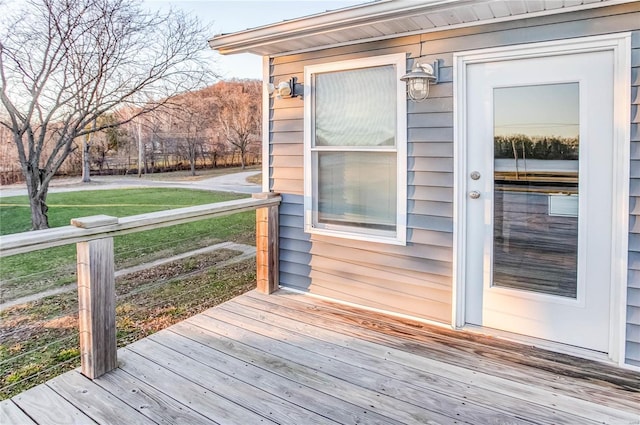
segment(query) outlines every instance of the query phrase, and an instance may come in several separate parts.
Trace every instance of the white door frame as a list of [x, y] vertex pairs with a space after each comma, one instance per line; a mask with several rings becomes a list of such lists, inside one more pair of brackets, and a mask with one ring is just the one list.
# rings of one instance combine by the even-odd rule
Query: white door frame
[[630, 132], [630, 95], [631, 33], [615, 34], [493, 48], [454, 53], [454, 210], [453, 280], [452, 303], [452, 325], [456, 328], [465, 327], [465, 290], [466, 278], [465, 274], [467, 235], [466, 230], [467, 174], [467, 147], [466, 105], [467, 66], [471, 64], [513, 59], [540, 57], [576, 53], [612, 50], [614, 55], [614, 68], [613, 155], [615, 163], [613, 180], [612, 231], [614, 237], [612, 241], [611, 278], [610, 334], [608, 358], [620, 365], [624, 365], [626, 336], [625, 332], [626, 308], [629, 202]]

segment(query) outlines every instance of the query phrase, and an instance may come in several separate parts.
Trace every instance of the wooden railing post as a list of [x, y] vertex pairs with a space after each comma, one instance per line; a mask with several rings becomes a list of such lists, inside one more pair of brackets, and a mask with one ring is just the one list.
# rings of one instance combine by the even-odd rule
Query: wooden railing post
[[[277, 290], [279, 285], [279, 205], [262, 208], [256, 209], [256, 255], [257, 277], [257, 290], [262, 293], [269, 294]], [[267, 192], [263, 193], [252, 194], [254, 199], [268, 199], [280, 196], [276, 193]]]
[[[77, 243], [77, 267], [78, 289], [81, 366], [82, 373], [89, 378], [94, 379], [117, 367], [117, 358], [115, 300], [115, 282], [113, 237], [107, 237]], [[107, 216], [94, 216], [71, 220], [72, 225], [83, 228], [92, 228], [109, 225], [117, 224], [118, 218]]]

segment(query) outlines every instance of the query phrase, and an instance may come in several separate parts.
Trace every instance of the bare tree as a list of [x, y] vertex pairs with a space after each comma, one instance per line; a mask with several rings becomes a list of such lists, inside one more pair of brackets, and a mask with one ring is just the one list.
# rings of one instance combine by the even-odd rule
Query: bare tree
[[[202, 86], [210, 76], [210, 65], [200, 54], [206, 47], [207, 30], [195, 18], [174, 9], [164, 14], [146, 12], [137, 1], [126, 0], [27, 0], [18, 8], [3, 10], [0, 27], [0, 100], [4, 110], [0, 110], [0, 124], [11, 131], [27, 186], [31, 207], [32, 229], [48, 228], [46, 197], [51, 179], [74, 148], [74, 140], [90, 133], [117, 126], [155, 109], [173, 95]], [[119, 122], [105, 122], [100, 125], [91, 125], [99, 116], [127, 106], [134, 112]], [[47, 142], [52, 146], [44, 154]]]
[[252, 144], [259, 143], [261, 132], [261, 103], [262, 85], [260, 81], [254, 80], [234, 81], [218, 83], [218, 118], [220, 128], [227, 142], [239, 151], [242, 168], [244, 169], [246, 154]]
[[[117, 152], [121, 146], [128, 142], [128, 135], [123, 125], [117, 127], [109, 127], [99, 132], [91, 133], [86, 136], [91, 136], [90, 152], [88, 149], [89, 163], [96, 165], [101, 173], [106, 165], [109, 170], [108, 154]], [[105, 122], [113, 121], [117, 118], [112, 114], [102, 116], [96, 120], [96, 125], [104, 126]], [[83, 176], [86, 174], [83, 169]], [[86, 167], [85, 163], [83, 166]]]
[[171, 131], [179, 142], [180, 147], [186, 155], [189, 162], [192, 176], [196, 175], [195, 168], [198, 153], [202, 153], [203, 145], [208, 138], [206, 133], [212, 124], [212, 113], [215, 109], [211, 98], [206, 97], [206, 93], [203, 91], [193, 93], [189, 93], [173, 100], [171, 113], [173, 125]]

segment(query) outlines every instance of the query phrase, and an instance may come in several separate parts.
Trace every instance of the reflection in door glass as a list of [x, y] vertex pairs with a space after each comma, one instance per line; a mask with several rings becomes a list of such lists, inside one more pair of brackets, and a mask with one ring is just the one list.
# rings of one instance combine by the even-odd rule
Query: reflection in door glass
[[494, 89], [494, 210], [493, 285], [515, 289], [574, 298], [577, 294], [579, 124], [579, 83], [564, 83], [544, 85], [498, 88]]

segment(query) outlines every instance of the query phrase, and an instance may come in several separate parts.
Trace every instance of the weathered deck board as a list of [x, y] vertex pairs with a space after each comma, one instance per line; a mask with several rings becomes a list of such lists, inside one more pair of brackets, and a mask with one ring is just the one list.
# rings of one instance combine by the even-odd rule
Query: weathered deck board
[[[176, 333], [171, 337], [162, 336], [162, 344], [170, 343], [170, 347], [211, 367], [230, 372], [236, 377], [274, 395], [278, 395], [299, 406], [304, 406], [311, 411], [340, 423], [351, 423], [388, 424], [390, 420], [365, 409], [361, 409], [341, 399], [322, 392], [302, 383], [300, 378], [305, 372], [304, 368], [296, 367], [282, 359], [267, 355], [262, 352], [196, 326], [183, 323], [172, 329]], [[153, 337], [148, 338], [155, 341]]]
[[[27, 414], [34, 421], [39, 424], [89, 424], [94, 422], [90, 418], [45, 384], [35, 387], [16, 396], [12, 399], [21, 410]], [[20, 425], [22, 422], [15, 422], [16, 425]]]
[[[439, 419], [433, 423], [454, 423], [453, 419], [429, 411], [420, 407], [389, 396], [383, 392], [378, 392], [354, 383], [357, 378], [352, 375], [363, 372], [358, 369], [349, 369], [343, 364], [328, 360], [321, 356], [317, 356], [289, 344], [245, 330], [244, 326], [238, 327], [212, 317], [201, 315], [194, 318], [194, 324], [202, 325], [209, 329], [233, 339], [240, 340], [244, 343], [277, 358], [277, 360], [292, 366], [308, 376], [311, 375], [316, 382], [315, 388], [322, 388], [329, 394], [333, 394], [357, 406], [361, 409], [367, 408], [381, 415], [402, 423], [429, 423], [434, 417]], [[264, 365], [269, 366], [270, 358], [262, 359]], [[218, 315], [217, 311], [207, 313]], [[313, 385], [309, 379], [306, 385]]]
[[[323, 373], [334, 379], [341, 379], [351, 384], [368, 390], [373, 393], [384, 394], [395, 401], [387, 399], [389, 404], [380, 404], [377, 408], [379, 413], [393, 417], [398, 414], [388, 409], [395, 404], [398, 408], [410, 411], [416, 406], [429, 411], [427, 418], [435, 418], [438, 423], [462, 423], [461, 417], [465, 419], [464, 423], [524, 423], [526, 422], [508, 415], [504, 415], [483, 405], [475, 404], [467, 398], [445, 394], [437, 388], [439, 383], [434, 383], [428, 390], [412, 382], [417, 378], [421, 378], [416, 374], [404, 373], [395, 367], [388, 368], [388, 362], [354, 352], [343, 353], [339, 348], [327, 351], [322, 348], [322, 342], [301, 338], [293, 332], [272, 330], [262, 334], [264, 330], [239, 320], [243, 328], [248, 329], [251, 325], [251, 330], [276, 340], [283, 341], [280, 356], [288, 354], [289, 358], [307, 368], [317, 367]], [[331, 357], [310, 356], [308, 350], [317, 355], [311, 347], [312, 345], [326, 353], [330, 351]], [[215, 316], [221, 319], [234, 317], [230, 315], [224, 316], [217, 311]], [[339, 395], [349, 400], [349, 392]], [[436, 381], [431, 375], [425, 379]], [[406, 420], [406, 418], [394, 417], [398, 420]], [[423, 413], [419, 409], [416, 414]]]
[[[510, 412], [519, 407], [521, 415], [541, 422], [543, 414], [535, 408], [528, 412], [519, 405], [528, 400], [544, 405], [553, 395], [555, 411], [550, 412], [549, 423], [557, 423], [564, 415], [569, 423], [589, 423], [593, 420], [605, 422], [616, 417], [616, 412], [606, 407], [577, 401], [573, 398], [567, 399], [562, 395], [477, 372], [473, 372], [453, 365], [442, 367], [443, 363], [434, 363], [428, 359], [374, 343], [351, 337], [346, 337], [340, 333], [303, 323], [305, 315], [299, 314], [290, 319], [269, 313], [266, 309], [257, 313], [262, 318], [261, 322], [255, 322], [256, 313], [246, 305], [241, 306], [229, 304], [221, 308], [234, 312], [236, 317], [228, 317], [246, 329], [260, 328], [262, 332], [282, 341], [300, 341], [300, 337], [295, 333], [318, 339], [307, 345], [318, 354], [330, 352], [334, 358], [350, 364], [355, 368], [361, 370], [357, 377], [359, 385], [365, 386], [369, 383], [362, 379], [364, 370], [372, 371], [381, 370], [383, 363], [395, 362], [399, 364], [392, 368], [394, 376], [403, 379], [394, 386], [392, 381], [385, 383], [387, 392], [396, 388], [399, 399], [412, 400], [417, 403], [424, 399], [424, 395], [411, 393], [407, 389], [414, 385], [426, 382], [438, 375], [444, 381], [447, 376], [456, 378], [460, 381], [474, 384], [480, 391], [476, 400], [478, 405], [472, 405], [473, 400], [465, 393], [465, 398], [458, 401], [461, 406], [449, 405], [433, 396], [446, 386], [441, 382], [431, 387], [431, 400], [446, 411], [453, 411], [470, 415], [472, 423], [487, 423], [487, 418], [500, 416], [495, 410], [489, 417], [483, 410], [482, 401], [492, 397], [496, 393], [514, 396], [512, 401], [501, 406]], [[442, 398], [456, 401], [455, 391]], [[590, 416], [581, 417], [583, 411], [590, 411]], [[415, 379], [420, 372], [426, 379]], [[268, 330], [268, 323], [275, 323]], [[215, 316], [219, 317], [220, 313], [217, 309]], [[377, 379], [372, 381], [377, 383], [381, 380]]]
[[188, 405], [216, 423], [223, 424], [262, 423], [275, 423], [237, 404], [232, 400], [222, 397], [206, 388], [179, 375], [127, 349], [119, 350], [120, 368], [135, 376], [140, 376], [149, 384], [180, 402]]
[[[121, 423], [147, 425], [152, 425], [155, 423], [143, 415], [137, 410], [131, 407], [97, 385], [92, 381], [79, 373], [66, 373], [48, 381], [47, 385], [54, 391], [59, 394], [92, 419], [97, 423]], [[52, 423], [56, 423], [55, 419]]]
[[[242, 406], [249, 407], [256, 413], [270, 419], [279, 424], [298, 424], [302, 423], [317, 424], [336, 423], [318, 415], [301, 410], [291, 403], [279, 397], [261, 390], [251, 383], [243, 382], [235, 377], [211, 368], [200, 362], [190, 358], [168, 347], [149, 340], [141, 340], [129, 347], [130, 350], [148, 358], [152, 358], [161, 366], [221, 396], [233, 401]], [[231, 369], [228, 373], [235, 373]]]
[[35, 424], [35, 422], [28, 417], [13, 401], [9, 400], [3, 400], [0, 404], [0, 424], [19, 423], [19, 424], [28, 425]]
[[134, 408], [138, 408], [141, 413], [157, 423], [170, 425], [171, 424], [208, 425], [214, 422], [185, 405], [120, 369], [116, 369], [112, 372], [104, 375], [93, 382]]
[[253, 291], [119, 350], [119, 368], [92, 382], [74, 370], [0, 404], [0, 424], [65, 423], [256, 424], [260, 423], [305, 424], [462, 424], [587, 424], [591, 423], [640, 424], [640, 374], [505, 341], [440, 328], [286, 292], [266, 296]]
[[[337, 330], [346, 335], [417, 354], [445, 363], [463, 366], [469, 369], [512, 380], [528, 385], [533, 383], [542, 387], [548, 386], [556, 391], [564, 391], [568, 396], [590, 400], [597, 396], [606, 406], [637, 408], [640, 395], [640, 376], [636, 373], [623, 373], [617, 368], [512, 342], [444, 329], [405, 319], [389, 320], [387, 316], [369, 312], [363, 314], [361, 309], [332, 303], [304, 296], [289, 295], [276, 301], [252, 292], [237, 300], [238, 303], [258, 302], [269, 303], [267, 310], [281, 314], [296, 314], [296, 320], [333, 330]], [[619, 388], [632, 390], [618, 392]]]

